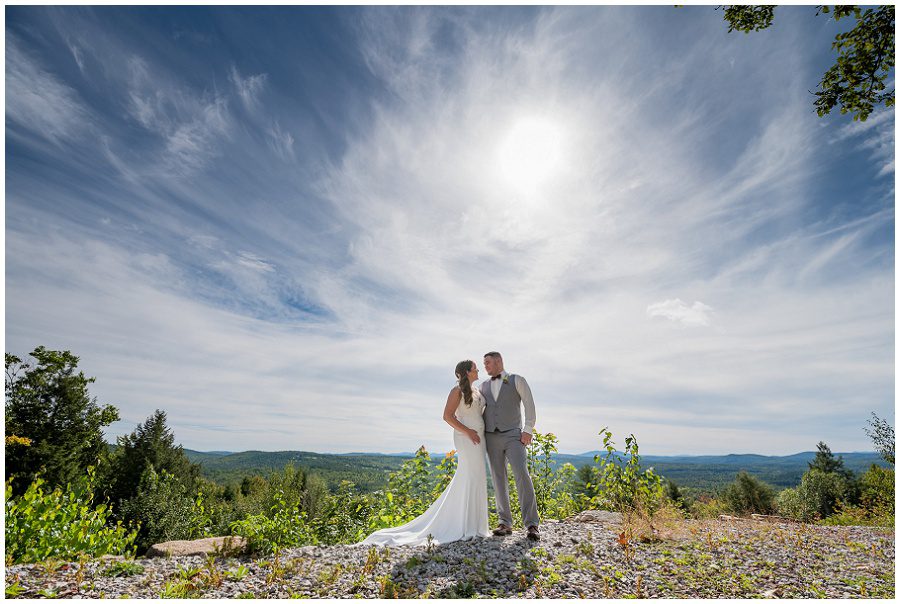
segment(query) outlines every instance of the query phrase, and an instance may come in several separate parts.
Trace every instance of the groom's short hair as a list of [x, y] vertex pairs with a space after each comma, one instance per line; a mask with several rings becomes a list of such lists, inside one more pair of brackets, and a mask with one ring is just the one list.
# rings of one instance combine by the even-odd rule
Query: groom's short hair
[[492, 351], [485, 354], [484, 357], [491, 357], [502, 360], [502, 357], [500, 353], [495, 351]]

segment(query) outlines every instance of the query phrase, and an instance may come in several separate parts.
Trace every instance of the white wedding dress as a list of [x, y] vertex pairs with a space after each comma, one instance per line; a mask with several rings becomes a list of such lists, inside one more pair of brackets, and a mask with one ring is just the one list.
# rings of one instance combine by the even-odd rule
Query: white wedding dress
[[435, 545], [482, 536], [490, 537], [488, 513], [486, 466], [483, 413], [486, 401], [473, 383], [473, 402], [468, 407], [462, 399], [455, 415], [464, 425], [477, 431], [481, 442], [476, 446], [465, 433], [454, 430], [454, 443], [458, 457], [458, 466], [449, 484], [436, 501], [420, 516], [401, 526], [378, 530], [356, 545], [422, 545], [427, 543], [430, 534]]

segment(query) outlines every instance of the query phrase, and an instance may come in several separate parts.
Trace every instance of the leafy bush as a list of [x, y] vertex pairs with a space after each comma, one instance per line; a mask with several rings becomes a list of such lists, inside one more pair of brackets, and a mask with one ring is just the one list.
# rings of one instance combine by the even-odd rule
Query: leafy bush
[[888, 512], [893, 516], [895, 503], [895, 474], [894, 469], [884, 468], [873, 464], [860, 478], [861, 498], [861, 504], [866, 509], [878, 513]]
[[259, 514], [231, 523], [231, 529], [233, 534], [245, 537], [248, 541], [248, 546], [251, 551], [266, 554], [276, 552], [285, 547], [293, 547], [317, 543], [316, 538], [307, 519], [307, 514], [296, 506], [289, 503], [281, 493], [274, 494], [275, 503], [270, 511], [270, 516]]
[[225, 495], [226, 489], [207, 480], [201, 478], [198, 482], [196, 494], [193, 498], [191, 513], [191, 519], [190, 534], [192, 539], [201, 537], [226, 535], [232, 522], [240, 517], [239, 512], [234, 505]]
[[807, 506], [799, 491], [799, 488], [788, 488], [779, 492], [776, 497], [776, 510], [779, 515], [803, 521], [810, 521], [815, 515], [814, 510]]
[[48, 492], [43, 489], [44, 481], [39, 477], [35, 478], [21, 496], [14, 498], [11, 481], [6, 481], [5, 522], [6, 565], [18, 563], [37, 562], [48, 558], [73, 559], [81, 555], [97, 557], [106, 554], [132, 554], [137, 533], [128, 530], [119, 522], [109, 527], [110, 511], [105, 503], [92, 507], [92, 497], [96, 475], [93, 467], [89, 467], [86, 474], [64, 488], [58, 487]]
[[720, 515], [729, 512], [724, 502], [708, 494], [701, 494], [690, 503], [690, 517], [697, 519], [714, 519]]
[[434, 470], [435, 478], [433, 481], [432, 491], [431, 495], [436, 500], [447, 487], [452, 480], [458, 467], [458, 462], [455, 451], [448, 451]]
[[612, 434], [605, 426], [600, 432], [606, 452], [604, 456], [596, 455], [593, 460], [599, 464], [596, 473], [590, 474], [597, 482], [582, 483], [585, 491], [597, 493], [589, 498], [585, 493], [581, 495], [578, 502], [581, 508], [614, 510], [622, 514], [624, 531], [620, 538], [626, 543], [635, 538], [645, 540], [658, 538], [660, 524], [667, 524], [682, 513], [667, 501], [661, 477], [653, 472], [652, 468], [641, 470], [638, 442], [633, 433], [626, 438], [624, 454], [617, 453], [612, 440]]
[[839, 501], [843, 499], [848, 490], [848, 481], [839, 474], [832, 472], [825, 472], [815, 469], [811, 469], [803, 475], [800, 485], [795, 489], [786, 489], [779, 494], [777, 505], [780, 514], [806, 522], [825, 518], [834, 512]]
[[577, 505], [571, 491], [572, 483], [576, 470], [574, 466], [568, 463], [556, 469], [553, 454], [558, 452], [557, 444], [558, 440], [554, 434], [550, 433], [544, 434], [534, 431], [532, 444], [527, 448], [527, 458], [528, 470], [533, 483], [538, 511], [541, 518], [549, 518], [562, 519], [577, 511]]
[[652, 468], [641, 471], [638, 442], [633, 434], [626, 438], [624, 455], [617, 455], [612, 440], [612, 433], [604, 427], [599, 434], [603, 437], [603, 445], [606, 450], [605, 456], [596, 455], [593, 460], [599, 464], [596, 489], [598, 494], [590, 501], [591, 506], [618, 511], [627, 514], [639, 509], [651, 515], [660, 507], [665, 497], [661, 477], [654, 473]]
[[193, 528], [199, 523], [195, 521], [195, 501], [187, 492], [186, 488], [176, 477], [164, 470], [159, 474], [151, 464], [143, 472], [137, 494], [121, 504], [121, 515], [139, 523], [137, 545], [140, 551], [144, 551], [153, 544], [172, 540], [191, 539]]
[[837, 507], [839, 501], [846, 500], [850, 485], [848, 480], [840, 474], [819, 472], [815, 470], [811, 470], [804, 474], [798, 491], [807, 508], [815, 517], [824, 518], [832, 514]]
[[726, 487], [723, 493], [722, 498], [726, 507], [730, 512], [741, 515], [748, 515], [753, 513], [764, 514], [772, 514], [775, 510], [775, 495], [774, 490], [771, 486], [744, 471], [740, 471], [734, 482]]
[[324, 544], [355, 543], [367, 536], [371, 518], [376, 512], [376, 506], [369, 497], [353, 492], [354, 484], [344, 480], [335, 494], [327, 497], [317, 513], [312, 519], [312, 526], [317, 540]]
[[388, 490], [374, 493], [377, 510], [369, 518], [368, 532], [382, 528], [402, 525], [423, 513], [439, 495], [441, 491], [435, 483], [441, 483], [444, 479], [442, 475], [446, 475], [446, 468], [435, 476], [429, 464], [431, 457], [423, 445], [412, 459], [404, 461], [400, 469], [390, 474]]
[[880, 467], [873, 464], [867, 472], [862, 475], [859, 481], [860, 491], [860, 501], [858, 505], [845, 504], [839, 500], [836, 506], [836, 513], [824, 519], [822, 523], [832, 525], [871, 525], [893, 527], [895, 515], [895, 494], [894, 470]]

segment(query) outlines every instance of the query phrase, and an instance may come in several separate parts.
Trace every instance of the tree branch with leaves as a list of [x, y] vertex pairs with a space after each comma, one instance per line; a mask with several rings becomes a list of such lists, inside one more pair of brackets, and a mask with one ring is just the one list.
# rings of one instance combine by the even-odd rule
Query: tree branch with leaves
[[[877, 105], [894, 106], [894, 89], [887, 90], [886, 82], [895, 64], [894, 5], [885, 5], [864, 9], [851, 5], [838, 5], [831, 7], [823, 5], [818, 8], [816, 15], [832, 15], [836, 23], [845, 18], [853, 18], [857, 22], [851, 30], [836, 35], [831, 47], [838, 52], [837, 60], [824, 74], [816, 92], [809, 91], [817, 97], [814, 104], [819, 117], [827, 115], [839, 104], [841, 114], [850, 113], [854, 120], [865, 121]], [[775, 5], [729, 5], [716, 8], [724, 8], [724, 19], [729, 25], [729, 32], [738, 31], [748, 33], [765, 29], [773, 25]]]

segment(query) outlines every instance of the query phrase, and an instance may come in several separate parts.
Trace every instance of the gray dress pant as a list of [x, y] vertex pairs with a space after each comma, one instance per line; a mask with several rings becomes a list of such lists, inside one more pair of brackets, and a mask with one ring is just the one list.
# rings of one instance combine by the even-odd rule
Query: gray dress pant
[[527, 469], [526, 447], [521, 442], [521, 430], [514, 429], [501, 432], [485, 432], [485, 441], [496, 499], [496, 510], [500, 524], [513, 527], [508, 489], [507, 460], [512, 469], [521, 508], [524, 527], [539, 526], [539, 520], [533, 483]]

